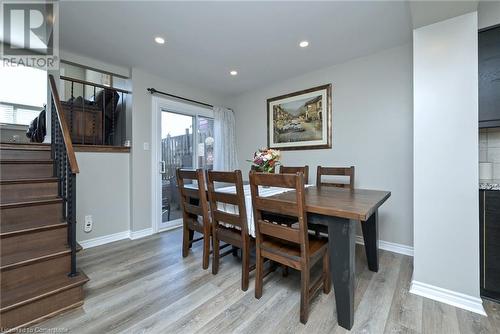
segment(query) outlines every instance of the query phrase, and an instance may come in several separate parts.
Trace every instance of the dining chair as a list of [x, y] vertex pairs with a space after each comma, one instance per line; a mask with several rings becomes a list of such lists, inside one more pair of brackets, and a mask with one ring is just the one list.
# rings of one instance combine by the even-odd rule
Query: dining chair
[[[316, 182], [316, 186], [319, 187], [323, 186], [327, 187], [336, 187], [354, 189], [355, 173], [355, 166], [347, 167], [326, 167], [318, 166], [317, 169]], [[311, 225], [310, 230], [315, 232], [316, 236], [319, 236], [321, 232], [327, 234], [328, 230], [326, 226], [320, 225]], [[322, 176], [339, 177], [349, 177], [349, 182], [345, 183], [337, 182], [341, 180], [336, 179], [335, 181], [327, 182], [323, 182]]]
[[304, 175], [304, 183], [307, 184], [308, 184], [309, 180], [308, 175], [309, 177], [309, 167], [310, 166], [306, 165], [302, 167], [282, 166], [280, 166], [280, 174], [295, 174], [299, 172], [302, 172]]
[[[219, 268], [219, 259], [220, 255], [219, 244], [222, 241], [235, 247], [241, 249], [242, 263], [242, 280], [241, 287], [243, 291], [247, 290], [249, 285], [250, 259], [250, 250], [255, 244], [254, 240], [249, 235], [242, 175], [241, 170], [235, 170], [234, 172], [208, 171], [208, 192], [211, 211], [212, 223], [212, 247], [213, 251], [212, 268], [212, 273], [217, 275]], [[216, 183], [234, 184], [236, 193], [221, 192], [216, 189]]]
[[[183, 215], [183, 237], [182, 256], [187, 257], [192, 244], [197, 241], [203, 240], [203, 258], [202, 265], [203, 269], [207, 269], [209, 265], [210, 242], [211, 230], [210, 219], [207, 199], [205, 185], [204, 171], [202, 169], [192, 170], [184, 170], [179, 168], [176, 172], [178, 188], [179, 188], [181, 206]], [[202, 234], [202, 238], [194, 239], [193, 237], [195, 231]], [[196, 184], [192, 183], [196, 180]]]
[[[317, 166], [317, 181], [316, 183], [317, 187], [323, 186], [327, 186], [347, 188], [354, 189], [355, 173], [355, 166], [347, 167], [327, 167]], [[337, 181], [331, 182], [322, 182], [322, 176], [335, 176], [339, 177], [344, 176], [349, 176], [349, 183], [341, 183]]]
[[[305, 208], [304, 183], [304, 177], [301, 172], [294, 175], [286, 174], [276, 174], [256, 173], [250, 172], [250, 184], [256, 233], [256, 269], [255, 298], [261, 298], [263, 291], [263, 260], [267, 259], [300, 271], [301, 275], [300, 321], [305, 324], [308, 318], [310, 300], [321, 287], [326, 295], [330, 292], [331, 284], [329, 270], [329, 259], [327, 249], [327, 239], [308, 234], [307, 219]], [[259, 186], [266, 187], [270, 186], [294, 189], [296, 194], [295, 201], [288, 201], [259, 196]], [[282, 224], [264, 219], [262, 213], [268, 213], [281, 214], [292, 217], [296, 217], [296, 224], [290, 225]], [[323, 267], [322, 274], [310, 284], [310, 268], [321, 259]]]

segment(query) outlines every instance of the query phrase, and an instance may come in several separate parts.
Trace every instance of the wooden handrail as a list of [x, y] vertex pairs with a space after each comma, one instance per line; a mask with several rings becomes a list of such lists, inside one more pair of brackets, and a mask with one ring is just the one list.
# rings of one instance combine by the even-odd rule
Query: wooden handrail
[[[71, 172], [75, 174], [79, 173], [79, 169], [75, 153], [73, 146], [71, 137], [61, 103], [58, 92], [56, 84], [53, 75], [49, 75], [49, 79], [52, 97], [55, 104], [55, 107], [61, 129], [61, 131], [66, 149]], [[53, 137], [52, 140], [56, 140]]]
[[120, 93], [131, 94], [131, 92], [126, 90], [112, 87], [99, 84], [79, 79], [77, 79], [65, 76], [60, 76], [60, 79], [63, 80], [78, 83], [84, 85], [92, 86], [108, 90], [112, 90], [116, 91]]

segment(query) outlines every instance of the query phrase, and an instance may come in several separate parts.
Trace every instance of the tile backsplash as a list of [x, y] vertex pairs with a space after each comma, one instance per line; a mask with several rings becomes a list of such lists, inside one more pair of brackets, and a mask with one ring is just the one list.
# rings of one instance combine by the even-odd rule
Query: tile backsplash
[[489, 129], [480, 129], [479, 134], [479, 141], [480, 145], [479, 150], [479, 162], [489, 162], [493, 163], [493, 179], [500, 179], [500, 128], [491, 128]]

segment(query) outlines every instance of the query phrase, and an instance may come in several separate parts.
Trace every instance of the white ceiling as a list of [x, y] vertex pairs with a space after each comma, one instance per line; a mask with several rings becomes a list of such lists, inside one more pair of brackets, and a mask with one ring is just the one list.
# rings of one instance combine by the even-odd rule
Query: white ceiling
[[477, 0], [464, 0], [454, 1], [449, 0], [445, 1], [411, 1], [410, 5], [413, 27], [417, 28], [438, 22], [447, 19], [477, 10], [479, 1]]
[[[62, 49], [118, 65], [129, 67], [138, 67], [171, 80], [206, 89], [223, 96], [235, 95], [267, 84], [405, 43], [410, 42], [412, 26], [408, 2], [354, 1], [344, 2], [82, 2], [62, 2], [60, 6], [60, 37]], [[153, 40], [158, 34], [166, 39], [166, 45], [157, 45]], [[298, 42], [304, 39], [310, 41], [310, 46], [304, 49], [298, 48]], [[233, 77], [228, 72], [235, 68], [240, 75]]]

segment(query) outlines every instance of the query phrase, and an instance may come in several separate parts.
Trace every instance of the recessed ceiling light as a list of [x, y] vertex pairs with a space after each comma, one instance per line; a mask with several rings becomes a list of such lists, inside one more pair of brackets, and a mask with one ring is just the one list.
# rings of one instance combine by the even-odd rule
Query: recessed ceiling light
[[231, 70], [230, 73], [230, 75], [235, 76], [239, 73], [235, 70]]
[[155, 37], [155, 39], [154, 39], [156, 43], [160, 44], [164, 44], [165, 43], [165, 39], [161, 37], [157, 36], [159, 37]]
[[303, 42], [302, 40], [299, 44], [299, 45], [301, 48], [305, 48], [305, 47], [309, 46], [309, 42], [305, 40]]

